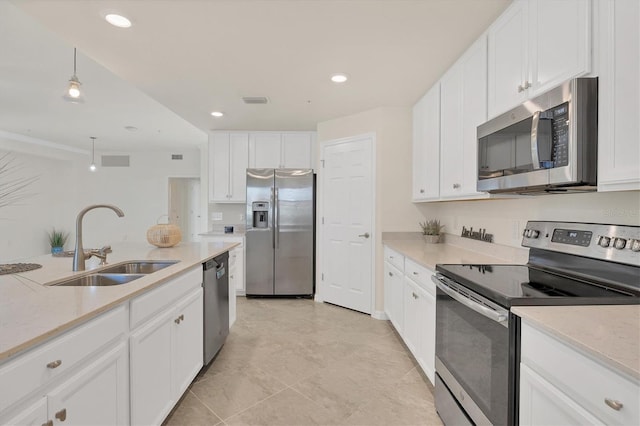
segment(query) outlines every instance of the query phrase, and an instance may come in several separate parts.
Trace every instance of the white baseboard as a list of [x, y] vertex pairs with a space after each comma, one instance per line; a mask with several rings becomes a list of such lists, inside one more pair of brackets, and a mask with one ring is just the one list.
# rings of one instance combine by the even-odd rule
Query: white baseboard
[[314, 296], [314, 301], [319, 303], [323, 303], [324, 301], [322, 297], [317, 293]]
[[389, 320], [389, 318], [384, 311], [375, 311], [371, 314], [372, 318], [379, 320]]

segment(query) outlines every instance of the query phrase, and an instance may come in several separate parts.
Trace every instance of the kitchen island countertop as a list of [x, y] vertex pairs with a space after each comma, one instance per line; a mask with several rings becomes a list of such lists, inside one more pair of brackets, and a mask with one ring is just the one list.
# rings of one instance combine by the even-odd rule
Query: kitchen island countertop
[[145, 243], [121, 243], [113, 245], [113, 253], [108, 255], [109, 266], [124, 261], [165, 260], [176, 260], [180, 262], [125, 284], [100, 287], [70, 287], [50, 286], [46, 284], [74, 276], [94, 272], [99, 272], [98, 259], [92, 258], [87, 261], [86, 271], [72, 272], [72, 258], [47, 255], [39, 256], [26, 260], [31, 263], [41, 264], [42, 268], [27, 272], [0, 276], [0, 362], [33, 347], [122, 303], [157, 286], [199, 264], [235, 247], [239, 243], [207, 242], [199, 243], [182, 243], [172, 248], [157, 248]]

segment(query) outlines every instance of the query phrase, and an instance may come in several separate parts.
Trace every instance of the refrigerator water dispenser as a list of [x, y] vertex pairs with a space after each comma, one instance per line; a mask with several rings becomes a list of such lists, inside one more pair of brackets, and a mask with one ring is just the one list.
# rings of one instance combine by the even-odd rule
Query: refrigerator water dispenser
[[253, 222], [253, 228], [268, 228], [268, 218], [269, 202], [258, 201], [260, 202], [252, 202]]

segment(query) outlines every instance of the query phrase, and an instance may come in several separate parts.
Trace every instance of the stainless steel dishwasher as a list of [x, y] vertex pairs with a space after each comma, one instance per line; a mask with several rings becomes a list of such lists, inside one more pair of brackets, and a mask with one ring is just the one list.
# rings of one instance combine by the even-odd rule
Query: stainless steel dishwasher
[[214, 258], [203, 264], [204, 310], [204, 365], [209, 364], [223, 345], [229, 333], [229, 288], [227, 271], [228, 265], [228, 252]]

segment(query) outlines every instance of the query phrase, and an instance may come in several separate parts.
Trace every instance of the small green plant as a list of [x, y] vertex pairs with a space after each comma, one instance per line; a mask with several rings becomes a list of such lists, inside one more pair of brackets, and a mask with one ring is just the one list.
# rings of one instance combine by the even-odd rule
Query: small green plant
[[423, 235], [436, 235], [434, 236], [440, 235], [441, 231], [445, 226], [440, 224], [439, 220], [429, 220], [424, 222], [419, 222], [420, 227], [421, 225]]
[[66, 242], [69, 234], [61, 231], [57, 231], [54, 227], [52, 231], [52, 232], [49, 233], [49, 240], [51, 247], [63, 247]]

